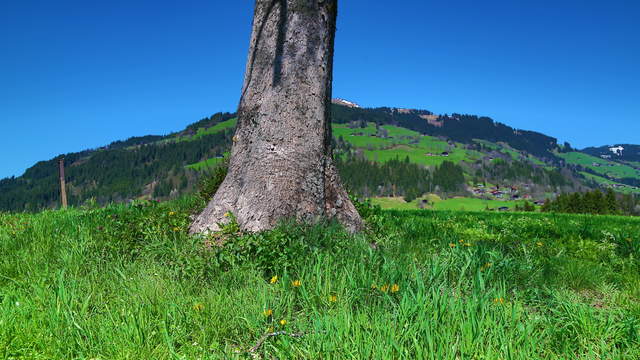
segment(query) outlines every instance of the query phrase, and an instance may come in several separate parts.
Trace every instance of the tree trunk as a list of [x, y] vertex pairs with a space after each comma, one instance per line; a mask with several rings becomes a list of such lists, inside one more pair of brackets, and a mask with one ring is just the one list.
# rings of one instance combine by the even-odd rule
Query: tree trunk
[[281, 219], [293, 219], [306, 222], [316, 222], [323, 218], [335, 218], [351, 232], [361, 230], [362, 220], [343, 188], [332, 160], [330, 115], [334, 41], [337, 10], [337, 0], [256, 0], [253, 27], [243, 89], [238, 112], [238, 125], [234, 136], [228, 175], [208, 205], [191, 226], [192, 234], [219, 230], [218, 224], [228, 222], [227, 212], [232, 212], [243, 231], [259, 231], [273, 228]]

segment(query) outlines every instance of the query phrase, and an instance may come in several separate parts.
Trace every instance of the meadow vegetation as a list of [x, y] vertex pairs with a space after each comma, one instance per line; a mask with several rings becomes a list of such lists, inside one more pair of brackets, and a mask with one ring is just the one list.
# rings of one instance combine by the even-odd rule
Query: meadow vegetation
[[[191, 214], [203, 205], [197, 196], [164, 203], [148, 202], [26, 214], [0, 214], [0, 357], [8, 359], [209, 359], [232, 358], [401, 359], [630, 359], [640, 357], [640, 219], [627, 217], [553, 214], [429, 211], [384, 211], [362, 202], [357, 205], [370, 226], [365, 234], [349, 235], [333, 223], [306, 226], [287, 223], [269, 232], [241, 235], [233, 221], [220, 233], [210, 237], [194, 237], [186, 234]], [[281, 334], [263, 339], [265, 333]]]

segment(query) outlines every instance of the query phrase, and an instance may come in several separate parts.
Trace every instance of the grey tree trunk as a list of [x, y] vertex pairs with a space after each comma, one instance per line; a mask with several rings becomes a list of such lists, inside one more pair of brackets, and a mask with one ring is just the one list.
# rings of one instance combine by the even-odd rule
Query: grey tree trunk
[[330, 115], [334, 41], [338, 0], [256, 0], [253, 27], [243, 89], [238, 112], [238, 123], [234, 138], [228, 175], [206, 208], [195, 220], [190, 229], [193, 234], [219, 230], [218, 224], [227, 222], [226, 212], [233, 213], [243, 231], [259, 231], [273, 228], [281, 219], [292, 218], [306, 222], [315, 222], [323, 218], [335, 218], [353, 233], [362, 228], [362, 220], [344, 190], [332, 161]]

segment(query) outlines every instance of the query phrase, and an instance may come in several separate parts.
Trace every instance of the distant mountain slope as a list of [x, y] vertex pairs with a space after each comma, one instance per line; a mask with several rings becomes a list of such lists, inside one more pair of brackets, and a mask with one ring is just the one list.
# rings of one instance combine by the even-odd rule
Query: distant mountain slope
[[[411, 193], [437, 189], [437, 184], [428, 179], [414, 179], [412, 185], [389, 172], [398, 171], [404, 178], [423, 173], [419, 168], [429, 167], [433, 171], [446, 162], [461, 165], [460, 169], [448, 167], [452, 174], [462, 170], [466, 182], [486, 181], [513, 186], [519, 183], [527, 186], [532, 194], [537, 192], [540, 197], [563, 190], [567, 191], [580, 186], [626, 186], [625, 190], [633, 191], [634, 181], [640, 182], [628, 169], [640, 168], [632, 153], [638, 149], [638, 145], [623, 145], [628, 150], [615, 165], [626, 172], [617, 177], [605, 172], [600, 173], [579, 161], [571, 161], [575, 156], [562, 154], [555, 138], [535, 132], [515, 129], [486, 117], [471, 115], [437, 115], [425, 110], [390, 108], [362, 108], [349, 100], [338, 100], [332, 107], [335, 154], [341, 159], [346, 184], [360, 172], [377, 172], [378, 184], [366, 183], [367, 179], [361, 179], [359, 185], [367, 187], [366, 193], [405, 195], [409, 188]], [[183, 130], [167, 135], [147, 135], [114, 142], [106, 146], [65, 155], [69, 200], [72, 205], [79, 205], [92, 198], [101, 204], [139, 198], [166, 199], [193, 190], [200, 176], [221, 160], [222, 156], [229, 151], [236, 122], [234, 113], [217, 113], [187, 126]], [[31, 211], [58, 206], [59, 197], [57, 158], [36, 163], [21, 176], [0, 180], [0, 210]], [[405, 160], [419, 167], [408, 166], [393, 159]], [[584, 153], [602, 151], [597, 148], [587, 148]], [[561, 167], [562, 159], [569, 168]], [[388, 181], [404, 181], [403, 185]], [[461, 186], [460, 191], [470, 191]]]
[[334, 123], [346, 123], [364, 120], [381, 124], [395, 125], [433, 136], [443, 136], [458, 142], [471, 143], [474, 138], [494, 142], [503, 142], [518, 150], [525, 151], [531, 154], [551, 160], [555, 158], [551, 151], [558, 147], [557, 139], [537, 132], [516, 129], [492, 120], [491, 118], [457, 114], [445, 115], [437, 115], [425, 110], [421, 110], [390, 108], [365, 108], [341, 106], [334, 106], [332, 114]]

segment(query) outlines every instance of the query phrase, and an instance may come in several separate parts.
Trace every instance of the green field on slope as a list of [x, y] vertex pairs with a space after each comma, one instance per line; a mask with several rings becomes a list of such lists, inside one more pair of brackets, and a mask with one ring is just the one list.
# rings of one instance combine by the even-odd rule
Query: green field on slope
[[182, 136], [177, 139], [177, 141], [188, 141], [195, 140], [206, 135], [208, 135], [224, 131], [228, 129], [236, 128], [235, 127], [237, 123], [237, 118], [233, 118], [219, 123], [211, 127], [207, 128], [199, 128], [196, 133], [196, 134], [188, 136]]
[[[640, 178], [640, 171], [637, 170], [630, 166], [607, 160], [579, 152], [570, 152], [568, 153], [557, 153], [556, 155], [564, 159], [568, 163], [583, 166], [603, 175], [607, 175], [616, 178]], [[598, 164], [599, 166], [593, 165]]]
[[415, 210], [419, 209], [418, 203], [425, 198], [428, 202], [424, 209], [443, 210], [468, 211], [485, 211], [487, 208], [496, 210], [502, 207], [506, 207], [512, 209], [518, 204], [522, 204], [522, 201], [510, 201], [488, 200], [473, 198], [459, 197], [447, 199], [442, 199], [436, 195], [430, 194], [408, 203], [400, 197], [383, 197], [371, 198], [372, 203], [380, 206], [384, 209], [397, 210]]
[[[361, 149], [366, 157], [373, 161], [385, 162], [396, 158], [403, 159], [407, 157], [414, 163], [430, 166], [436, 166], [445, 161], [451, 161], [455, 163], [463, 161], [473, 161], [482, 157], [479, 152], [465, 149], [463, 144], [457, 143], [450, 144], [446, 141], [430, 136], [426, 136], [414, 131], [399, 127], [388, 125], [380, 126], [387, 131], [387, 137], [383, 138], [376, 136], [376, 128], [374, 123], [370, 123], [364, 128], [350, 128], [346, 125], [338, 124], [332, 124], [333, 136], [337, 138], [341, 137], [350, 144]], [[448, 156], [442, 156], [442, 152], [448, 152]]]
[[[609, 186], [619, 184], [603, 177], [589, 173], [585, 172], [580, 172], [581, 175], [590, 180], [592, 180], [601, 185]], [[640, 189], [627, 186], [622, 187], [618, 187], [614, 190], [617, 192], [622, 193], [640, 194]]]
[[35, 214], [0, 214], [0, 354], [7, 359], [490, 359], [639, 359], [640, 351], [640, 219], [608, 216], [440, 211], [375, 211], [368, 216], [370, 232], [351, 236], [334, 225], [303, 226], [284, 225], [270, 232], [238, 236], [233, 226], [214, 238], [197, 238], [186, 234], [193, 208], [204, 204], [188, 197], [170, 203], [135, 203], [98, 209], [51, 211]]

